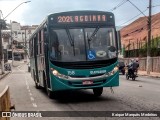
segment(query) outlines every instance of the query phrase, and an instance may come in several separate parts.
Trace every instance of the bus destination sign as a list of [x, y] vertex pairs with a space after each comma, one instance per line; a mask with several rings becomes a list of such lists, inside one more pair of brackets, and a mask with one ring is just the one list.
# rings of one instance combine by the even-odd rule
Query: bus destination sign
[[107, 19], [106, 15], [78, 15], [76, 16], [57, 16], [57, 23], [81, 23], [96, 22], [106, 22], [107, 20]]

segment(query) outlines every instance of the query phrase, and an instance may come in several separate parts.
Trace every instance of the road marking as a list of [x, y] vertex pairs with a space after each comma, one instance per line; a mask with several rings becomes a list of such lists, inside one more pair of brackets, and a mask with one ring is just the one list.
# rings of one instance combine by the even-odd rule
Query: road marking
[[27, 89], [30, 90], [29, 86], [27, 86]]
[[28, 92], [31, 93], [30, 89], [28, 89]]
[[25, 73], [25, 71], [20, 69], [21, 66], [18, 66], [17, 69], [21, 72]]
[[22, 66], [17, 66], [17, 68], [21, 67]]
[[[28, 94], [30, 95], [31, 102], [33, 106], [33, 107], [37, 108], [37, 103], [36, 105], [35, 100], [32, 93], [31, 92], [28, 82], [28, 80], [27, 76], [25, 76], [26, 86], [28, 90]], [[20, 70], [20, 69], [19, 68], [19, 70]]]
[[31, 101], [34, 101], [34, 98], [32, 97], [30, 97]]
[[32, 103], [33, 107], [37, 107], [37, 104], [36, 103]]
[[28, 87], [28, 82], [26, 80], [26, 84]]

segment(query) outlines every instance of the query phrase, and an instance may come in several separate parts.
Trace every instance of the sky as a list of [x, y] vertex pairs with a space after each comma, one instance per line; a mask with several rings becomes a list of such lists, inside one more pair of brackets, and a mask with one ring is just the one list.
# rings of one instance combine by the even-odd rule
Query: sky
[[[48, 14], [66, 11], [83, 10], [91, 10], [106, 11], [113, 12], [115, 16], [116, 26], [123, 26], [128, 24], [132, 22], [138, 18], [145, 15], [141, 14], [140, 16], [137, 16], [140, 12], [139, 10], [134, 7], [131, 3], [126, 0], [30, 0], [31, 2], [26, 3], [22, 3], [28, 0], [0, 0], [0, 9], [3, 13], [3, 17], [5, 17], [14, 9], [15, 9], [6, 19], [8, 24], [11, 21], [16, 21], [22, 25], [39, 25], [44, 19]], [[129, 0], [134, 4], [142, 11], [146, 10], [149, 5], [149, 0]], [[152, 7], [152, 14], [155, 14], [160, 12], [160, 0], [152, 0], [152, 6], [156, 6], [157, 7]], [[143, 13], [147, 16], [148, 14], [148, 10]], [[120, 4], [124, 2], [125, 3], [118, 7], [119, 6], [116, 6]], [[15, 8], [19, 5], [21, 5], [17, 8]], [[132, 19], [134, 17], [136, 16], [138, 17]], [[131, 21], [127, 22], [127, 21], [131, 19]]]

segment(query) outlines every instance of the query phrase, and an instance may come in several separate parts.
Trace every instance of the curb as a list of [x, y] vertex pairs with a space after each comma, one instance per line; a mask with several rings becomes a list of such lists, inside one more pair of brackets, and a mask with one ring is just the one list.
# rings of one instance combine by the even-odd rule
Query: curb
[[7, 76], [10, 72], [8, 72], [6, 73], [0, 77], [0, 80]]
[[156, 78], [160, 78], [160, 76], [154, 76], [142, 74], [139, 74], [137, 75], [144, 76]]

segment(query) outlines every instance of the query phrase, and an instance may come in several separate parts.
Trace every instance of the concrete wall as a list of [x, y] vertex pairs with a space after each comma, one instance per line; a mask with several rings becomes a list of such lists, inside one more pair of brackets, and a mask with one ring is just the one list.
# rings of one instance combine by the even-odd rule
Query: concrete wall
[[[160, 57], [151, 57], [151, 72], [156, 72], [160, 73]], [[140, 65], [139, 69], [143, 71], [146, 71], [147, 62], [147, 58], [145, 57], [143, 58], [139, 58], [139, 65]], [[118, 59], [121, 60], [125, 62], [125, 64], [128, 64], [132, 58], [122, 58]]]

